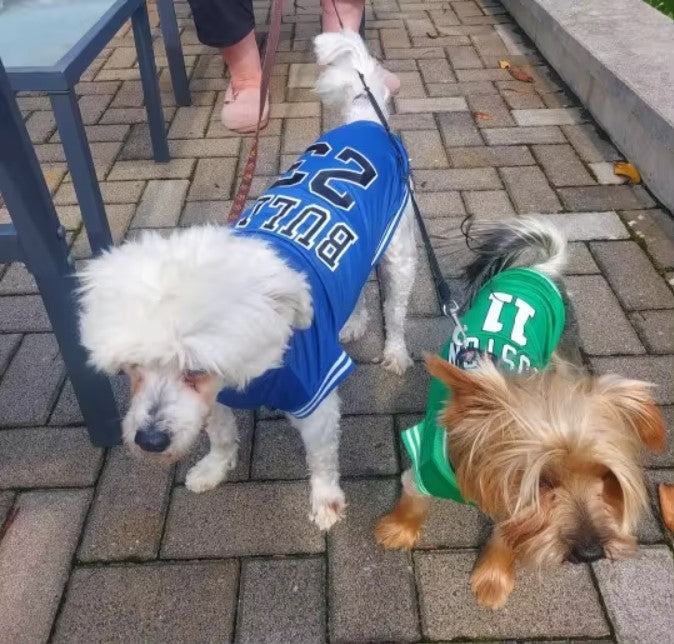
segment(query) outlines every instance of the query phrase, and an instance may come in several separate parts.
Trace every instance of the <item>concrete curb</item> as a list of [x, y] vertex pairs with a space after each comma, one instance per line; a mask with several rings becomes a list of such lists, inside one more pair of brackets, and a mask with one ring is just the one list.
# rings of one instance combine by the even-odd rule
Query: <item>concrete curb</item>
[[503, 4], [554, 68], [576, 94], [628, 160], [638, 167], [646, 184], [670, 210], [674, 212], [674, 22], [641, 0], [584, 0], [577, 2], [566, 0], [503, 0]]

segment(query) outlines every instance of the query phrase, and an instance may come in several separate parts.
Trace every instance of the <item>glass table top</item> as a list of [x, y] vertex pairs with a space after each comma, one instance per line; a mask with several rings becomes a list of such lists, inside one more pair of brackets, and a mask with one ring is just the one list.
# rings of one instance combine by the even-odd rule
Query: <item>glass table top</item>
[[0, 0], [0, 58], [8, 70], [14, 67], [50, 67], [56, 64], [87, 32], [117, 0]]

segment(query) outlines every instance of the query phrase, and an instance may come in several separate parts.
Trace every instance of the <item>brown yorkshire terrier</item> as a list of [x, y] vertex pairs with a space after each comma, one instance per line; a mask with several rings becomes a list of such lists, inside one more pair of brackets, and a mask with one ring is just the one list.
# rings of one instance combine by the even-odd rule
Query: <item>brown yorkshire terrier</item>
[[[413, 466], [402, 475], [403, 494], [394, 511], [379, 520], [374, 532], [377, 542], [387, 548], [411, 548], [417, 543], [429, 509], [431, 495], [475, 504], [493, 520], [495, 526], [471, 576], [471, 587], [479, 604], [496, 610], [503, 605], [514, 587], [515, 563], [537, 568], [569, 562], [576, 563], [627, 557], [636, 550], [635, 528], [647, 498], [640, 463], [641, 447], [657, 451], [664, 449], [665, 431], [662, 416], [650, 396], [649, 384], [612, 375], [590, 376], [581, 369], [573, 311], [558, 279], [566, 258], [566, 242], [554, 227], [528, 218], [512, 224], [488, 228], [474, 237], [476, 258], [466, 269], [467, 301], [460, 325], [440, 353], [425, 362], [433, 378], [425, 420], [402, 435]], [[533, 253], [535, 259], [525, 262], [526, 253]]]

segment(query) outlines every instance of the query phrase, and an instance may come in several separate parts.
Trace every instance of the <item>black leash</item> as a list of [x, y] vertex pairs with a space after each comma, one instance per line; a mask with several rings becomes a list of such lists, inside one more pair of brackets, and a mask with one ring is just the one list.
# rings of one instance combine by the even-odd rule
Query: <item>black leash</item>
[[[410, 199], [428, 259], [432, 278], [440, 308], [444, 315], [451, 318], [459, 330], [461, 326], [458, 316], [458, 305], [452, 297], [449, 285], [442, 275], [441, 270], [426, 227], [414, 194], [414, 188], [410, 173], [407, 180]], [[400, 162], [403, 162], [400, 151], [385, 115], [378, 104], [367, 83], [364, 76], [360, 71], [356, 70], [366, 95], [382, 125], [390, 138]], [[331, 1], [341, 28], [345, 29], [335, 1]]]

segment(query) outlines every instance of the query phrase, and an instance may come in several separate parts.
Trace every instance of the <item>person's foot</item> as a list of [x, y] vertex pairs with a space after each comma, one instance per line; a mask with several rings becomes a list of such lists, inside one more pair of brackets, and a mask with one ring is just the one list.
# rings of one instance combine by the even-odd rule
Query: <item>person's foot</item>
[[[255, 131], [258, 119], [260, 96], [261, 87], [250, 87], [238, 89], [234, 89], [230, 83], [225, 93], [224, 102], [221, 114], [222, 124], [229, 129], [241, 133], [249, 133]], [[260, 125], [261, 130], [267, 125], [269, 114], [269, 101], [267, 97]]]

